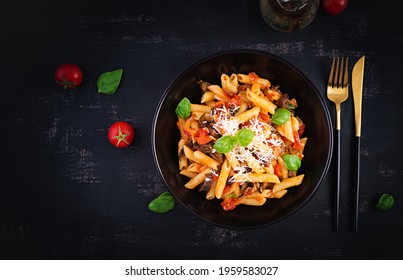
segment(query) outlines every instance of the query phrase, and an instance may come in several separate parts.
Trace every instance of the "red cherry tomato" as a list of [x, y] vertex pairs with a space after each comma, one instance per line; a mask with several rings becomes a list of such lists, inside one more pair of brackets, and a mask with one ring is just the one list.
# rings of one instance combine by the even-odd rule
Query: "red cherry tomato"
[[132, 142], [134, 138], [134, 130], [132, 126], [129, 123], [125, 122], [115, 122], [109, 129], [108, 134], [108, 138], [111, 144], [116, 147], [119, 148], [124, 148], [130, 145]]
[[348, 4], [348, 0], [323, 0], [322, 5], [325, 11], [330, 15], [335, 16], [343, 12], [346, 8]]
[[54, 78], [56, 83], [61, 86], [65, 89], [70, 88], [76, 88], [81, 84], [83, 75], [82, 76], [82, 71], [78, 65], [66, 63], [64, 64], [59, 65], [55, 72], [55, 76]]

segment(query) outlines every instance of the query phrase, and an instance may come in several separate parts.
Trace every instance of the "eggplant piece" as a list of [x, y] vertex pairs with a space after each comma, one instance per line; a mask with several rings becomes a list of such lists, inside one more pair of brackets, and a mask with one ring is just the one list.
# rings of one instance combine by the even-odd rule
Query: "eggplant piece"
[[209, 90], [208, 89], [208, 88], [211, 84], [207, 82], [205, 82], [201, 80], [197, 82], [199, 85], [203, 93], [204, 93]]
[[204, 183], [200, 185], [200, 187], [198, 189], [199, 192], [203, 192], [207, 193], [210, 190], [213, 179], [212, 181], [212, 174], [210, 173], [211, 174], [207, 174], [205, 178]]
[[278, 101], [277, 104], [279, 107], [284, 108], [291, 111], [296, 109], [298, 105], [296, 100], [295, 98], [291, 99], [289, 97], [286, 93], [282, 95]]
[[210, 125], [213, 121], [213, 119], [210, 114], [203, 114], [198, 121], [199, 127], [206, 127]]

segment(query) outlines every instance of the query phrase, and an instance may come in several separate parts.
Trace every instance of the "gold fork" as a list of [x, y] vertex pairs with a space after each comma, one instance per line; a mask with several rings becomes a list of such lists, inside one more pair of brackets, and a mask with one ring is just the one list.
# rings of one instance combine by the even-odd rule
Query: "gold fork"
[[334, 230], [338, 232], [339, 214], [339, 207], [340, 185], [340, 142], [341, 120], [340, 116], [341, 114], [341, 103], [345, 101], [348, 97], [348, 58], [333, 58], [332, 64], [327, 87], [327, 95], [328, 99], [335, 103], [336, 111], [336, 137], [337, 165], [337, 174], [335, 195], [334, 226]]

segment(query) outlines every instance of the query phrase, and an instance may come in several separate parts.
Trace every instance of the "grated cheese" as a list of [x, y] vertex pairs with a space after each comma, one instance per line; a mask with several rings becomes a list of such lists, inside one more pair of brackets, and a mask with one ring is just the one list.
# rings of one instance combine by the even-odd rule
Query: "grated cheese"
[[[238, 161], [241, 165], [234, 168], [235, 174], [230, 178], [230, 182], [236, 182], [243, 183], [250, 180], [248, 177], [248, 173], [255, 169], [262, 168], [270, 164], [272, 160], [276, 159], [274, 152], [274, 148], [277, 147], [282, 151], [285, 144], [281, 138], [276, 132], [275, 128], [268, 124], [260, 121], [255, 117], [250, 120], [243, 128], [247, 128], [254, 132], [255, 135], [251, 142], [248, 146], [244, 147], [237, 144], [235, 146], [227, 155], [230, 159]], [[216, 122], [213, 126], [222, 136], [229, 135], [234, 136], [238, 132], [240, 125], [232, 116], [231, 111], [224, 106], [223, 108], [217, 108]]]

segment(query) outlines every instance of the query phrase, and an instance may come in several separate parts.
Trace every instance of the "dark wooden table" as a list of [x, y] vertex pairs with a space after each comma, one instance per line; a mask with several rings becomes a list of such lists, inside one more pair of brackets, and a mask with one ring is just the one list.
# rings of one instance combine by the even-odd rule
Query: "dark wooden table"
[[[0, 239], [0, 257], [4, 259], [403, 259], [403, 199], [400, 107], [403, 103], [403, 52], [403, 26], [398, 9], [388, 2], [357, 0], [351, 1], [346, 11], [333, 18], [320, 9], [314, 22], [305, 29], [291, 33], [280, 33], [270, 29], [260, 15], [259, 1], [178, 1], [135, 0], [117, 1], [15, 1], [1, 1], [1, 76], [0, 124], [1, 132]], [[236, 49], [252, 49], [274, 54], [301, 68], [326, 98], [326, 83], [332, 56], [349, 56], [351, 66], [361, 55], [366, 55], [361, 152], [361, 196], [359, 233], [352, 232], [352, 201], [354, 145], [353, 95], [342, 106], [342, 175], [340, 232], [332, 232], [334, 164], [313, 198], [299, 211], [283, 221], [267, 227], [249, 230], [235, 230], [214, 226], [195, 217], [179, 204], [170, 213], [156, 214], [147, 209], [148, 202], [167, 189], [158, 173], [151, 152], [151, 124], [158, 101], [170, 82], [184, 69], [196, 61], [216, 52]], [[77, 63], [84, 70], [83, 84], [77, 90], [64, 90], [56, 85], [53, 79], [55, 68], [63, 62]], [[110, 124], [121, 120], [130, 122], [136, 130], [135, 142], [127, 149], [115, 149], [106, 139]], [[117, 94], [108, 96], [97, 93], [96, 80], [100, 74], [119, 68], [125, 70]], [[393, 194], [396, 202], [391, 210], [383, 212], [373, 208], [382, 192]], [[334, 104], [326, 100], [334, 120]]]

